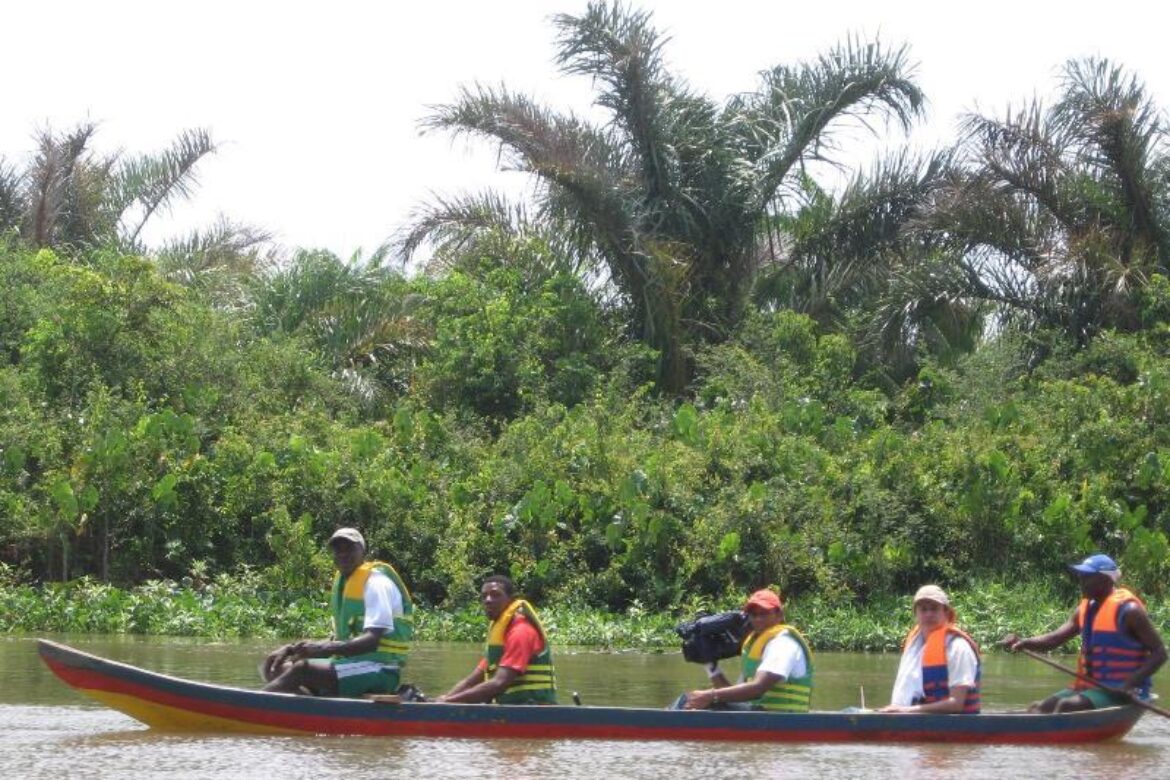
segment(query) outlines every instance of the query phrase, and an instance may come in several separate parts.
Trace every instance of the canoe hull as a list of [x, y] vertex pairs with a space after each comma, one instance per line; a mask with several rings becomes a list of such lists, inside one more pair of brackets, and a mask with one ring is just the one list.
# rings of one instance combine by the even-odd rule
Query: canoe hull
[[1018, 713], [943, 716], [901, 715], [874, 713], [816, 712], [805, 714], [706, 711], [688, 712], [640, 708], [606, 707], [410, 704], [390, 704], [353, 699], [327, 699], [271, 693], [188, 681], [101, 658], [41, 639], [37, 644], [42, 659], [57, 676], [73, 688], [153, 728], [168, 731], [226, 733], [492, 738], [680, 740], [784, 742], [945, 742], [994, 744], [1085, 743], [1119, 738], [1130, 730], [1143, 711], [1131, 706], [1060, 715], [1037, 715]]

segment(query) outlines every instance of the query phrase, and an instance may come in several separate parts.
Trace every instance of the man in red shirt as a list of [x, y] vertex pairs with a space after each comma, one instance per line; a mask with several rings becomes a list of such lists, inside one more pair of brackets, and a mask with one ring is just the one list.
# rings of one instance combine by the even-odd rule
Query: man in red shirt
[[555, 676], [547, 637], [533, 607], [526, 601], [516, 597], [514, 583], [504, 575], [494, 575], [487, 578], [481, 586], [481, 601], [490, 624], [484, 653], [474, 670], [436, 701], [452, 703], [555, 704]]

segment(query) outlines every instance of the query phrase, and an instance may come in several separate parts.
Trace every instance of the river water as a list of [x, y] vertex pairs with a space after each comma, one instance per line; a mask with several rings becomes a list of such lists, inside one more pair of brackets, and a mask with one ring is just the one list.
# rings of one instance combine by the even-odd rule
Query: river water
[[[0, 636], [0, 763], [4, 777], [81, 777], [300, 778], [589, 778], [749, 778], [753, 777], [882, 778], [1028, 776], [1050, 778], [1170, 778], [1170, 720], [1148, 713], [1122, 741], [1082, 746], [848, 745], [667, 742], [465, 740], [346, 737], [199, 736], [157, 733], [72, 691], [50, 674], [37, 658], [33, 637]], [[665, 705], [682, 690], [703, 686], [705, 673], [676, 654], [604, 653], [560, 648], [556, 660], [562, 704], [577, 690], [585, 705]], [[257, 687], [257, 663], [272, 646], [268, 642], [84, 636], [47, 636], [94, 654], [177, 676], [223, 684]], [[829, 710], [859, 705], [863, 689], [868, 707], [886, 704], [898, 659], [890, 654], [822, 653], [816, 656], [815, 708]], [[1061, 674], [1024, 657], [991, 654], [984, 664], [984, 708], [990, 710], [1018, 707], [1064, 685]], [[471, 670], [479, 648], [465, 644], [420, 643], [412, 652], [409, 679], [430, 694], [440, 693]]]

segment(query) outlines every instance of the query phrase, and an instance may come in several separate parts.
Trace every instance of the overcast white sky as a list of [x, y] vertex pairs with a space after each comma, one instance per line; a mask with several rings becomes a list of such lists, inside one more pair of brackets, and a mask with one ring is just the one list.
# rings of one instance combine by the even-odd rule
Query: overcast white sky
[[[461, 83], [503, 83], [558, 107], [586, 109], [590, 93], [587, 81], [558, 76], [552, 65], [552, 13], [583, 11], [586, 0], [429, 0], [425, 2], [253, 2], [249, 0], [50, 0], [5, 4], [0, 73], [5, 75], [0, 153], [12, 163], [28, 155], [35, 127], [66, 129], [85, 119], [99, 122], [97, 149], [139, 151], [162, 149], [182, 128], [207, 126], [222, 149], [202, 164], [199, 195], [168, 220], [155, 223], [152, 239], [211, 222], [219, 214], [271, 230], [287, 246], [324, 247], [346, 257], [358, 249], [371, 250], [407, 220], [412, 209], [432, 192], [475, 190], [499, 181], [492, 147], [419, 134], [417, 124], [430, 105], [451, 101]], [[652, 11], [658, 28], [671, 36], [665, 52], [672, 71], [717, 100], [756, 87], [758, 72], [774, 64], [811, 58], [851, 32], [909, 44], [931, 105], [929, 124], [916, 137], [922, 143], [951, 138], [957, 115], [977, 107], [1000, 114], [1009, 102], [1052, 93], [1057, 67], [1069, 57], [1104, 55], [1139, 73], [1161, 106], [1170, 106], [1170, 48], [1154, 2], [1034, 2], [1029, 0], [968, 2], [724, 0], [699, 2], [644, 0], [633, 5]]]

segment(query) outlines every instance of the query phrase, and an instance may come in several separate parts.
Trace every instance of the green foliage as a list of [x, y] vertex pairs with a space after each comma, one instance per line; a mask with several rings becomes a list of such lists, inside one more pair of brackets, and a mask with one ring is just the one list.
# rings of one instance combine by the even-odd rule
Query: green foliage
[[[459, 617], [486, 573], [509, 573], [575, 635], [604, 644], [625, 630], [608, 626], [602, 612], [658, 614], [726, 602], [773, 583], [833, 630], [819, 640], [854, 647], [895, 643], [903, 622], [874, 623], [874, 608], [930, 580], [967, 592], [982, 582], [1061, 583], [1064, 564], [1099, 548], [1121, 559], [1128, 583], [1156, 601], [1164, 597], [1170, 546], [1170, 349], [1161, 328], [1160, 282], [1146, 296], [1150, 327], [1138, 333], [1106, 332], [1087, 346], [1046, 335], [1047, 360], [1030, 366], [1014, 330], [961, 359], [922, 359], [915, 378], [890, 397], [853, 378], [863, 350], [810, 317], [785, 310], [748, 315], [727, 341], [695, 352], [696, 379], [685, 399], [667, 400], [647, 379], [654, 356], [626, 340], [612, 318], [541, 238], [500, 235], [475, 243], [444, 276], [411, 278], [313, 253], [255, 288], [251, 313], [213, 307], [199, 294], [167, 282], [149, 260], [96, 250], [71, 259], [10, 243], [0, 248], [0, 558], [26, 581], [50, 582], [45, 626], [87, 625], [181, 632], [228, 631], [229, 615], [171, 620], [166, 611], [105, 588], [141, 589], [177, 610], [205, 607], [207, 588], [239, 587], [304, 600], [307, 615], [329, 584], [331, 566], [320, 541], [340, 524], [361, 527], [373, 554], [398, 567], [420, 604], [439, 608], [441, 629], [474, 635], [473, 617]], [[393, 341], [329, 340], [324, 322], [369, 307], [361, 322], [406, 322], [425, 338], [399, 350]], [[354, 393], [349, 368], [384, 389], [372, 404]], [[55, 589], [109, 606], [87, 616]], [[271, 621], [262, 604], [234, 607], [245, 621]], [[1072, 603], [1067, 583], [1054, 600]], [[657, 635], [654, 621], [636, 631]]]
[[[21, 584], [11, 571], [0, 565], [0, 631], [126, 633], [175, 636], [236, 637], [294, 637], [327, 635], [329, 627], [324, 595], [265, 589], [264, 580], [249, 569], [205, 583], [187, 578], [182, 582], [150, 581], [129, 590], [87, 579], [38, 587]], [[558, 604], [540, 608], [542, 621], [557, 647], [586, 646], [605, 649], [677, 652], [680, 643], [673, 626], [703, 611], [729, 609], [739, 605], [735, 603], [696, 602], [672, 614], [650, 610], [635, 602], [621, 612]], [[908, 596], [887, 595], [860, 603], [836, 603], [819, 595], [787, 600], [787, 620], [800, 627], [815, 651], [897, 651], [912, 621]], [[1005, 634], [1035, 635], [1050, 630], [1068, 618], [1074, 603], [1067, 595], [1041, 586], [980, 580], [967, 589], [950, 592], [962, 625], [988, 653]], [[415, 611], [417, 640], [481, 642], [488, 622], [474, 602], [452, 609]], [[1170, 628], [1170, 611], [1163, 605], [1151, 605], [1151, 619], [1164, 632]], [[1065, 647], [1075, 652], [1075, 641]]]
[[599, 308], [574, 275], [547, 270], [541, 259], [550, 249], [536, 239], [526, 241], [502, 239], [477, 249], [483, 254], [462, 256], [460, 268], [433, 282], [419, 285], [424, 300], [419, 313], [434, 334], [430, 350], [413, 375], [414, 391], [431, 409], [469, 413], [498, 425], [532, 409], [542, 401], [572, 406], [587, 398], [595, 382], [616, 356], [607, 355], [614, 340]]
[[251, 319], [258, 332], [265, 335], [282, 334], [298, 338], [315, 352], [322, 364], [368, 409], [383, 410], [388, 399], [401, 393], [408, 382], [407, 369], [427, 346], [429, 335], [425, 326], [413, 315], [419, 300], [400, 275], [381, 265], [381, 255], [376, 255], [363, 263], [356, 257], [348, 264], [326, 251], [300, 251], [283, 267], [255, 279], [251, 289]]
[[127, 590], [87, 578], [37, 587], [26, 585], [0, 585], [0, 630], [10, 631], [124, 633], [177, 636], [227, 637], [324, 635], [328, 633], [326, 598], [319, 592], [310, 597], [269, 590], [255, 573], [243, 569], [234, 576], [220, 575], [209, 582], [154, 580]]

